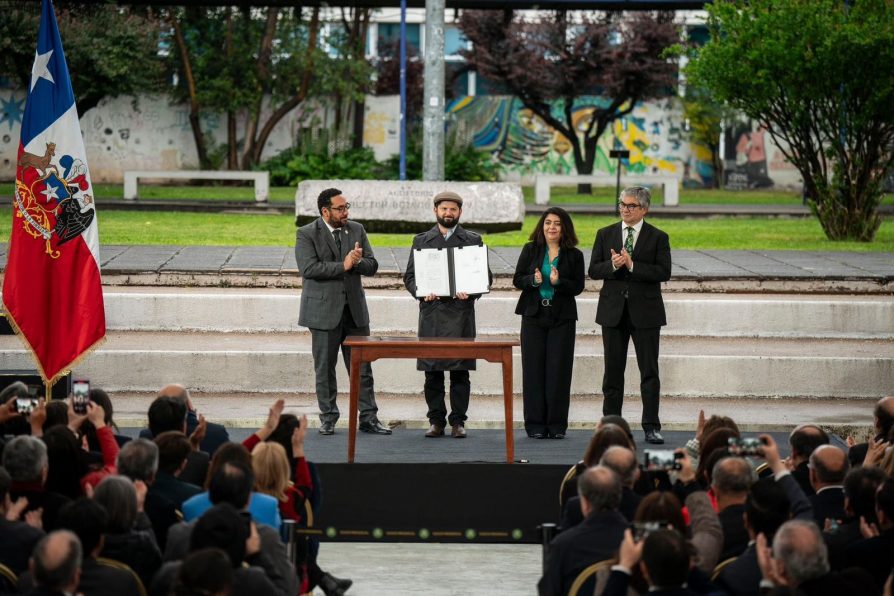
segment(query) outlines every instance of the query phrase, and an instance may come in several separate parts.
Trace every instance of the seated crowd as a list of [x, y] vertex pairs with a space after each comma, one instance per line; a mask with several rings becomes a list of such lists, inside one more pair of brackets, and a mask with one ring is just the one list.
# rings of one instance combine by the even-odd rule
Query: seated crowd
[[560, 491], [561, 519], [556, 537], [549, 544], [538, 589], [541, 595], [578, 594], [616, 596], [648, 593], [674, 595], [709, 594], [743, 596], [763, 594], [784, 595], [865, 595], [894, 593], [894, 430], [894, 399], [891, 395], [876, 404], [874, 436], [860, 445], [848, 436], [846, 448], [836, 446], [818, 425], [800, 425], [789, 436], [788, 455], [785, 459], [772, 435], [760, 435], [755, 443], [744, 440], [735, 421], [725, 416], [699, 417], [696, 436], [661, 466], [640, 466], [630, 427], [624, 419], [613, 415], [602, 419], [581, 461], [569, 473]]
[[102, 390], [93, 389], [84, 414], [76, 413], [70, 401], [39, 402], [30, 413], [19, 412], [17, 400], [29, 398], [28, 385], [16, 382], [0, 392], [0, 433], [3, 437], [0, 476], [0, 594], [166, 595], [235, 594], [297, 596], [319, 588], [327, 595], [343, 595], [353, 583], [324, 572], [317, 563], [318, 543], [297, 533], [287, 545], [288, 528], [304, 525], [321, 498], [319, 481], [303, 450], [308, 420], [284, 412], [284, 400], [275, 401], [263, 426], [241, 443], [231, 442], [227, 430], [197, 414], [186, 389], [180, 385], [164, 386], [148, 409], [148, 427], [135, 440], [116, 434], [111, 398]]

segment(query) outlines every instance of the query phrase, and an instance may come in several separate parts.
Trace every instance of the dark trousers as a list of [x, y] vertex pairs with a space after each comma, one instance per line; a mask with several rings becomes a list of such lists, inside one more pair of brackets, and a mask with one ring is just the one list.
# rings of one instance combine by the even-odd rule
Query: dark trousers
[[574, 354], [576, 323], [575, 319], [557, 319], [552, 316], [548, 307], [542, 307], [537, 316], [523, 316], [520, 334], [525, 428], [529, 435], [537, 433], [564, 434], [567, 428]]
[[660, 430], [659, 407], [660, 384], [658, 363], [660, 327], [636, 328], [631, 321], [626, 303], [619, 325], [615, 327], [602, 326], [605, 369], [602, 386], [604, 398], [603, 407], [603, 415], [621, 415], [624, 395], [624, 374], [626, 366], [629, 340], [633, 339], [641, 379], [640, 388], [643, 405], [642, 426], [644, 430]]
[[448, 418], [445, 403], [445, 371], [425, 371], [425, 379], [424, 390], [428, 411], [427, 416], [430, 423], [444, 427], [448, 422], [452, 426], [459, 424], [463, 425], [467, 418], [466, 413], [468, 409], [470, 394], [470, 378], [468, 370], [452, 370], [450, 374], [450, 401], [451, 411]]
[[[312, 351], [316, 380], [316, 391], [321, 421], [336, 423], [339, 417], [339, 410], [336, 403], [337, 389], [335, 368], [338, 361], [338, 353], [340, 348], [346, 368], [350, 371], [350, 348], [343, 345], [345, 338], [350, 335], [369, 336], [369, 326], [356, 326], [348, 306], [345, 305], [341, 321], [338, 326], [331, 330], [310, 329], [312, 337]], [[375, 400], [373, 378], [370, 363], [362, 363], [360, 370], [360, 393], [358, 403], [360, 421], [375, 420], [377, 413]]]

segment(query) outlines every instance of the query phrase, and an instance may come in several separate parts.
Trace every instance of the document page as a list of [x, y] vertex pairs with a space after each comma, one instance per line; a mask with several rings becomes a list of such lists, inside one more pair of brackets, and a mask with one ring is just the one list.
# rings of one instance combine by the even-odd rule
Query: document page
[[448, 249], [418, 249], [413, 251], [415, 271], [416, 291], [416, 297], [421, 298], [433, 294], [440, 296], [450, 296], [450, 284], [448, 260]]
[[453, 249], [455, 288], [457, 293], [480, 294], [489, 293], [488, 258], [488, 250], [486, 246], [467, 246]]

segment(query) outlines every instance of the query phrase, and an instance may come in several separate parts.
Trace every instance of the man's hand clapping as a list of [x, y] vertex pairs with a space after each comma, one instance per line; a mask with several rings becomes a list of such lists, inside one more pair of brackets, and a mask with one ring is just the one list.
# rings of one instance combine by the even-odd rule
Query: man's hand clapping
[[343, 262], [345, 271], [349, 271], [358, 263], [359, 263], [363, 256], [363, 251], [359, 244], [359, 242], [355, 242], [354, 248], [345, 256], [344, 263]]

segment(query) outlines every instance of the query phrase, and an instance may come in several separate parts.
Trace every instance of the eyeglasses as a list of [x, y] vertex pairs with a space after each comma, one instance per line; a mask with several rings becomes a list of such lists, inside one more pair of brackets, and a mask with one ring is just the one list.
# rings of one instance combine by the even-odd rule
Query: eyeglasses
[[622, 201], [617, 204], [619, 209], [626, 210], [633, 210], [637, 209], [641, 207], [641, 205], [634, 203], [626, 203]]
[[342, 206], [338, 207], [331, 207], [333, 206], [328, 207], [329, 210], [340, 213], [347, 211], [351, 208], [351, 204], [350, 203], [346, 203]]

